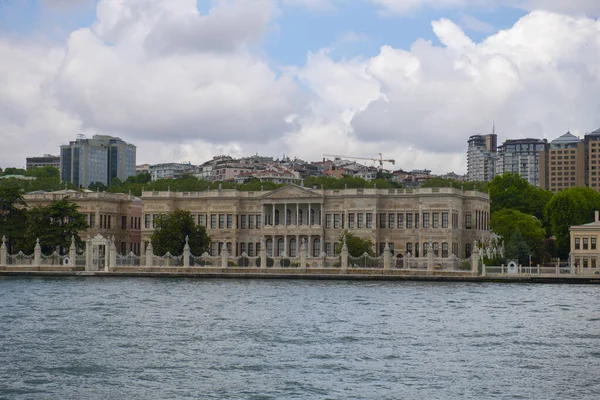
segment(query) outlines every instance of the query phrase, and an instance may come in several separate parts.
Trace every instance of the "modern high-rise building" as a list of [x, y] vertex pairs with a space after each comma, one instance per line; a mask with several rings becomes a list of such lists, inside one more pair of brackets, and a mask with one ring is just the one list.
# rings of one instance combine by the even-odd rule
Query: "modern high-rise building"
[[467, 160], [467, 181], [479, 181], [484, 182], [492, 180], [495, 174], [494, 161], [496, 153], [497, 141], [497, 135], [494, 133], [486, 135], [474, 135], [470, 137], [468, 141]]
[[556, 192], [573, 187], [581, 187], [586, 185], [586, 165], [585, 161], [586, 155], [585, 147], [585, 142], [569, 132], [568, 132], [550, 142], [548, 150], [540, 152], [540, 186], [545, 189]]
[[72, 183], [79, 187], [88, 187], [91, 183], [98, 182], [108, 186], [115, 177], [124, 180], [128, 177], [135, 175], [136, 157], [136, 147], [132, 144], [124, 142], [121, 138], [104, 135], [94, 135], [91, 139], [87, 139], [83, 135], [79, 135], [76, 141], [72, 141], [67, 145], [61, 145], [61, 179]]
[[585, 165], [585, 184], [596, 191], [600, 191], [600, 127], [598, 129], [584, 136], [586, 162]]
[[502, 145], [497, 147], [497, 156], [495, 166], [495, 174], [500, 175], [506, 173], [517, 173], [531, 184], [540, 187], [540, 152], [547, 150], [548, 144], [546, 139], [540, 139], [526, 138], [524, 139], [516, 139], [506, 140]]
[[31, 157], [26, 157], [26, 169], [29, 170], [33, 168], [45, 167], [48, 166], [54, 167], [60, 170], [60, 156], [56, 156], [48, 154], [44, 154], [43, 156]]

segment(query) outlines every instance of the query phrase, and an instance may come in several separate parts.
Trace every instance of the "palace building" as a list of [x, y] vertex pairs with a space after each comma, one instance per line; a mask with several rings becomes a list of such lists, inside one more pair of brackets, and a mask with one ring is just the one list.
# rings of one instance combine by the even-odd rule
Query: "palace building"
[[39, 191], [27, 193], [23, 196], [28, 208], [39, 206], [47, 206], [58, 200], [67, 199], [77, 205], [78, 211], [84, 215], [89, 226], [86, 231], [79, 234], [83, 240], [97, 235], [101, 235], [106, 238], [114, 238], [117, 250], [122, 255], [132, 252], [139, 255], [141, 248], [141, 236], [140, 231], [142, 211], [142, 201], [138, 198], [129, 194], [67, 190], [51, 192]]
[[152, 234], [159, 215], [177, 210], [188, 210], [198, 224], [205, 226], [212, 240], [210, 253], [217, 256], [224, 246], [230, 255], [239, 256], [243, 253], [258, 257], [262, 238], [269, 256], [296, 256], [302, 242], [306, 243], [309, 258], [324, 254], [331, 255], [337, 254], [340, 239], [346, 231], [371, 240], [375, 245], [374, 251], [380, 255], [387, 243], [399, 259], [409, 253], [413, 257], [424, 257], [430, 249], [440, 257], [449, 257], [453, 254], [461, 258], [469, 258], [475, 239], [489, 239], [490, 200], [488, 194], [454, 188], [391, 189], [327, 189], [307, 188], [291, 184], [277, 190], [261, 191], [214, 190], [202, 192], [143, 192], [142, 241], [147, 242]]

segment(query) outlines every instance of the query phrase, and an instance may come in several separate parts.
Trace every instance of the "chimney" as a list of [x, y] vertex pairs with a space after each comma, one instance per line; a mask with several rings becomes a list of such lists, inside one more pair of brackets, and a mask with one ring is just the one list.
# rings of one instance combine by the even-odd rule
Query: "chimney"
[[595, 212], [595, 222], [600, 222], [599, 212], [597, 209]]

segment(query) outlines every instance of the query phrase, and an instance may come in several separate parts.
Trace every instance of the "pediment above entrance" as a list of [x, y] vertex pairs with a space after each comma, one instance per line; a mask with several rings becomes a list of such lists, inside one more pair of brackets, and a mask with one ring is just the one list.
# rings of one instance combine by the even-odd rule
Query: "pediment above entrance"
[[262, 199], [278, 199], [276, 200], [287, 199], [291, 200], [300, 199], [305, 199], [309, 198], [318, 199], [322, 199], [322, 196], [317, 194], [310, 190], [296, 185], [289, 185], [282, 188], [274, 190], [262, 196]]

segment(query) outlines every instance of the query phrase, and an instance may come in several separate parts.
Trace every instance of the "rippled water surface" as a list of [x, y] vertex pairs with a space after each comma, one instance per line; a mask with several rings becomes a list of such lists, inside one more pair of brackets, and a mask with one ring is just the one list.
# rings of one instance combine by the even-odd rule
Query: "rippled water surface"
[[176, 399], [180, 398], [247, 399], [600, 399], [600, 286], [442, 283], [159, 279], [77, 278], [0, 278], [0, 399]]

